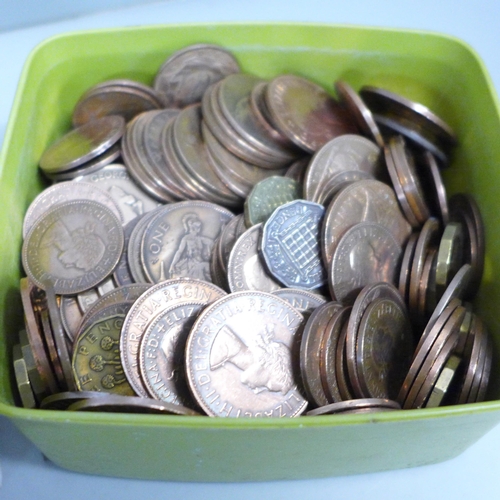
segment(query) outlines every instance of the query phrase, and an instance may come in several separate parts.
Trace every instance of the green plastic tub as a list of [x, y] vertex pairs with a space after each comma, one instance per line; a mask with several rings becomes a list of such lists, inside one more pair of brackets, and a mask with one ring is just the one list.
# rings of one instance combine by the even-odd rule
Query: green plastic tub
[[[0, 160], [0, 228], [0, 410], [53, 462], [72, 471], [113, 476], [188, 481], [251, 481], [310, 478], [363, 473], [436, 463], [458, 455], [500, 421], [499, 349], [500, 345], [500, 232], [497, 219], [500, 212], [500, 126], [498, 100], [484, 65], [469, 46], [454, 38], [431, 33], [313, 24], [251, 24], [153, 26], [73, 33], [55, 37], [36, 47], [26, 63], [15, 99]], [[488, 402], [435, 409], [398, 411], [371, 415], [304, 417], [293, 419], [240, 419], [67, 412], [22, 409], [16, 406], [14, 377], [11, 368], [11, 350], [23, 321], [19, 290], [22, 217], [31, 200], [44, 186], [36, 167], [43, 150], [70, 127], [71, 110], [82, 92], [97, 82], [112, 78], [133, 78], [150, 84], [156, 71], [169, 54], [191, 43], [219, 43], [234, 52], [243, 70], [264, 77], [290, 72], [309, 77], [333, 91], [333, 81], [342, 77], [357, 90], [363, 83], [388, 88], [428, 106], [455, 128], [460, 141], [452, 166], [444, 173], [449, 193], [468, 190], [476, 197], [485, 220], [487, 243], [485, 274], [475, 305], [495, 339], [494, 364]]]

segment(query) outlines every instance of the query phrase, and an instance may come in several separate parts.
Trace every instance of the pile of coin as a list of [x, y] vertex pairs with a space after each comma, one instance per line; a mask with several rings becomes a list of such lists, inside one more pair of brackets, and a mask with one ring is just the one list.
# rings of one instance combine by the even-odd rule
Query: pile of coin
[[40, 170], [55, 183], [37, 196], [25, 214], [22, 262], [27, 276], [20, 281], [26, 323], [14, 352], [14, 369], [22, 405], [35, 408], [99, 411], [122, 411], [241, 417], [316, 415], [347, 412], [362, 413], [481, 401], [485, 398], [492, 361], [492, 340], [470, 304], [478, 289], [483, 272], [484, 230], [477, 203], [467, 193], [448, 197], [439, 170], [449, 163], [456, 140], [452, 128], [429, 109], [382, 88], [363, 87], [358, 94], [345, 81], [334, 82], [338, 99], [313, 81], [294, 75], [279, 75], [269, 81], [241, 72], [237, 61], [225, 48], [197, 44], [176, 52], [163, 63], [151, 86], [125, 79], [100, 82], [87, 91], [76, 104], [72, 119], [75, 128], [49, 146], [40, 160]]

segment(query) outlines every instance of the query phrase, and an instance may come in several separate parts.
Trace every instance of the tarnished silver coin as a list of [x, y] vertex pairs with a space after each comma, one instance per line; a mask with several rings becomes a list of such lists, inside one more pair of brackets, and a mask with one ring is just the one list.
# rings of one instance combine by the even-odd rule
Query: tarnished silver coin
[[102, 190], [108, 193], [115, 202], [123, 215], [123, 223], [124, 225], [134, 218], [152, 210], [160, 205], [158, 201], [148, 196], [130, 177], [125, 166], [118, 164], [113, 164], [104, 167], [97, 172], [75, 178], [74, 181], [81, 181], [93, 183]]
[[31, 203], [26, 212], [23, 224], [23, 237], [25, 238], [35, 221], [47, 211], [56, 205], [65, 202], [76, 200], [87, 200], [97, 202], [109, 208], [122, 223], [124, 217], [119, 207], [110, 195], [93, 184], [88, 182], [81, 182], [77, 184], [71, 181], [67, 181], [55, 184], [43, 190]]
[[327, 207], [337, 194], [341, 192], [344, 188], [353, 183], [361, 180], [374, 179], [372, 174], [359, 170], [347, 170], [336, 173], [325, 182], [316, 193], [313, 201]]
[[281, 284], [274, 279], [267, 271], [263, 261], [259, 254], [258, 247], [262, 231], [262, 224], [256, 224], [242, 234], [235, 242], [230, 252], [227, 267], [227, 276], [229, 288], [231, 292], [251, 290], [270, 292], [281, 288]]
[[330, 262], [340, 239], [348, 229], [361, 222], [373, 222], [383, 226], [389, 230], [400, 246], [404, 247], [411, 232], [411, 226], [402, 214], [393, 190], [386, 184], [376, 180], [361, 180], [348, 185], [342, 189], [326, 209], [323, 225], [322, 251], [326, 265]]
[[106, 397], [108, 393], [96, 391], [63, 391], [49, 396], [43, 399], [40, 404], [40, 409], [61, 410], [67, 410], [71, 404], [87, 399], [102, 397]]
[[128, 260], [128, 247], [131, 235], [135, 227], [141, 218], [140, 216], [133, 219], [123, 226], [124, 238], [124, 247], [118, 263], [113, 273], [113, 279], [117, 286], [121, 286], [131, 284], [135, 282], [131, 272]]
[[182, 108], [190, 104], [200, 101], [205, 91], [209, 86], [230, 74], [240, 72], [239, 64], [230, 52], [220, 46], [205, 44], [195, 44], [175, 52], [162, 64], [155, 78], [153, 86], [162, 97], [165, 107], [175, 107]]
[[358, 413], [373, 413], [383, 411], [399, 410], [402, 407], [395, 401], [386, 399], [374, 398], [365, 398], [333, 403], [307, 412], [308, 416], [318, 415], [335, 414]]
[[272, 292], [274, 294], [290, 303], [294, 307], [306, 317], [307, 317], [317, 308], [326, 303], [328, 299], [322, 295], [305, 290], [290, 288], [281, 288]]
[[302, 315], [285, 301], [271, 294], [263, 292], [237, 292], [220, 299], [205, 309], [198, 317], [188, 338], [186, 349], [186, 369], [190, 388], [197, 402], [208, 415], [230, 417], [292, 417], [300, 415], [305, 409], [307, 403], [298, 390], [292, 368], [292, 354], [297, 333], [303, 321]]
[[145, 274], [151, 282], [155, 283], [171, 278], [187, 277], [211, 281], [209, 265], [212, 249], [214, 242], [227, 222], [234, 216], [231, 212], [221, 206], [207, 202], [197, 201], [186, 201], [171, 204], [163, 207], [149, 223], [144, 233], [141, 249], [141, 257]]
[[244, 210], [245, 220], [247, 227], [260, 223], [265, 223], [275, 209], [284, 204], [301, 198], [301, 185], [295, 180], [281, 176], [272, 176], [258, 182], [249, 194], [245, 201]]
[[211, 283], [193, 279], [181, 278], [164, 281], [152, 286], [137, 299], [126, 316], [120, 335], [120, 356], [127, 378], [137, 394], [146, 397], [148, 393], [145, 388], [140, 375], [138, 363], [138, 355], [141, 339], [150, 321], [164, 309], [184, 302], [201, 300], [208, 304], [225, 295], [225, 291]]
[[319, 240], [320, 236], [320, 229], [324, 214], [324, 209], [321, 205], [303, 200], [297, 200], [280, 206], [266, 222], [263, 229], [261, 251], [269, 271], [275, 278], [286, 286], [292, 288], [313, 289], [321, 287], [326, 282], [326, 273], [321, 260]]
[[379, 282], [394, 284], [396, 279], [396, 274], [399, 270], [402, 254], [402, 248], [394, 238], [391, 232], [383, 226], [373, 223], [358, 223], [345, 232], [338, 244], [333, 255], [330, 268], [329, 283], [331, 294], [337, 300], [344, 303], [353, 303], [357, 295], [365, 286]]
[[266, 89], [266, 101], [274, 126], [300, 148], [312, 153], [316, 151], [327, 142], [335, 137], [345, 134], [357, 134], [357, 128], [340, 104], [331, 97], [322, 87], [311, 81], [295, 75], [280, 75], [269, 82]]
[[23, 244], [23, 267], [36, 285], [43, 289], [46, 282], [52, 282], [55, 293], [61, 295], [73, 295], [93, 287], [110, 275], [117, 264], [123, 248], [124, 238], [121, 223], [108, 208], [98, 203], [90, 201], [79, 200], [59, 204], [39, 218], [29, 232]]
[[304, 198], [312, 201], [317, 199], [317, 193], [321, 190], [323, 185], [332, 177], [340, 172], [358, 170], [369, 173], [376, 178], [382, 178], [383, 166], [380, 160], [380, 148], [371, 141], [361, 136], [352, 134], [348, 134], [332, 139], [322, 146], [313, 156], [306, 171], [304, 179]]
[[138, 355], [140, 372], [146, 389], [152, 398], [189, 407], [194, 405], [187, 383], [185, 373], [184, 354], [187, 337], [194, 322], [199, 313], [207, 305], [202, 301], [188, 301], [166, 308], [150, 322], [142, 338]]
[[83, 125], [67, 133], [49, 146], [44, 152], [39, 163], [41, 170], [48, 175], [72, 170], [103, 153], [118, 141], [119, 141], [123, 134], [125, 129], [125, 122], [121, 116], [107, 116]]

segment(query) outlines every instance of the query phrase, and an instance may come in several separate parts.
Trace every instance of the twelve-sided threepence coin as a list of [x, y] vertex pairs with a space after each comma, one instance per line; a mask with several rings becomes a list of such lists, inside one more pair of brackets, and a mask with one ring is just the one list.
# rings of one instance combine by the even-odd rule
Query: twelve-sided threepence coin
[[151, 283], [157, 283], [166, 279], [185, 277], [211, 281], [210, 270], [210, 262], [212, 247], [225, 225], [235, 215], [223, 207], [210, 202], [198, 201], [187, 201], [169, 204], [159, 211], [149, 224], [144, 234], [142, 241], [141, 255], [144, 271]]
[[308, 404], [298, 390], [292, 368], [292, 351], [296, 348], [297, 334], [303, 322], [303, 316], [284, 300], [264, 292], [237, 292], [215, 302], [201, 313], [193, 326], [186, 345], [186, 371], [193, 396], [208, 415], [230, 417], [292, 417], [300, 415]]
[[96, 202], [80, 200], [59, 204], [39, 218], [29, 232], [23, 244], [22, 256], [23, 266], [27, 274], [38, 287], [44, 289], [46, 282], [52, 282], [56, 295], [72, 295], [94, 287], [110, 275], [118, 262], [123, 248], [124, 240], [122, 225], [115, 215], [106, 207]]
[[140, 343], [148, 325], [156, 316], [169, 307], [188, 302], [197, 302], [205, 304], [209, 304], [226, 295], [225, 291], [210, 283], [195, 279], [182, 278], [164, 281], [151, 287], [137, 299], [127, 314], [122, 329], [120, 339], [120, 355], [127, 379], [138, 395], [146, 397], [148, 394], [141, 379], [138, 362], [138, 356]]
[[326, 280], [326, 274], [321, 260], [319, 240], [320, 231], [324, 214], [324, 207], [318, 204], [303, 200], [295, 200], [276, 209], [264, 225], [261, 248], [264, 259], [270, 272], [275, 278], [289, 288], [315, 289], [323, 285]]

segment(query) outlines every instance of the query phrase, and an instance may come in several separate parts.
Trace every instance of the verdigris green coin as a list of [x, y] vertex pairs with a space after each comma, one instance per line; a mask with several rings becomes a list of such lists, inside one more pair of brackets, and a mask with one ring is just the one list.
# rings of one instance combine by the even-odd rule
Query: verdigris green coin
[[301, 198], [302, 190], [300, 183], [293, 179], [285, 177], [276, 176], [272, 176], [258, 182], [253, 188], [246, 200], [244, 206], [244, 211], [245, 223], [248, 228], [259, 223], [265, 223], [275, 209], [284, 204]]

